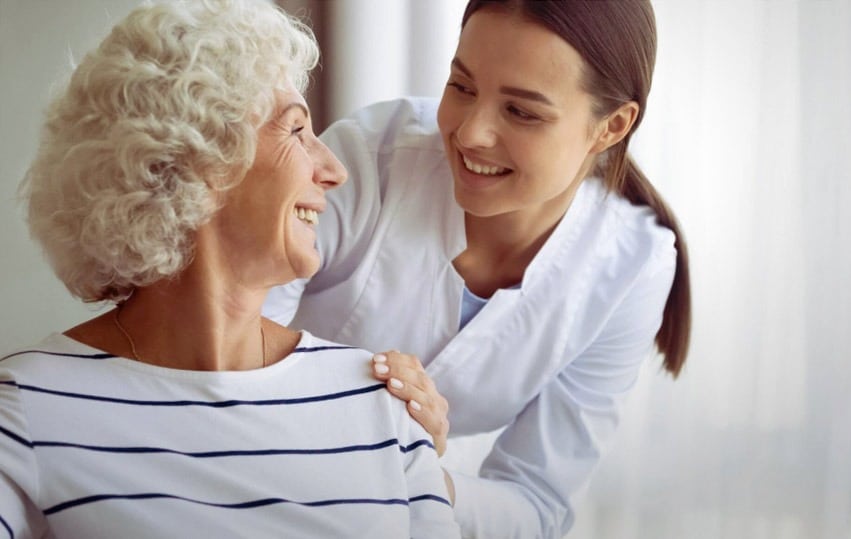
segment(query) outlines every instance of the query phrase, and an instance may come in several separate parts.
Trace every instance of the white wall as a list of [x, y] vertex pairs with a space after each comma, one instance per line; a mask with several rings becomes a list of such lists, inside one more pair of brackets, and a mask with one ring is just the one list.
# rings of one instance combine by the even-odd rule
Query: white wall
[[35, 342], [50, 332], [64, 330], [92, 316], [96, 308], [75, 300], [55, 277], [35, 244], [30, 240], [23, 219], [22, 206], [16, 200], [18, 185], [35, 151], [43, 111], [55, 81], [70, 73], [70, 53], [79, 58], [103, 38], [114, 23], [139, 4], [139, 0], [0, 0], [0, 254], [0, 321], [0, 354]]

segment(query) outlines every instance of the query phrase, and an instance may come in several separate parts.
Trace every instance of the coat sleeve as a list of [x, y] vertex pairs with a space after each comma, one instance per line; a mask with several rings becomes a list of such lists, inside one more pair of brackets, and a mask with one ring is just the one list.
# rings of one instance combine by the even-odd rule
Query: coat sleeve
[[620, 402], [637, 381], [642, 362], [650, 354], [673, 278], [675, 259], [670, 249], [646, 266], [628, 293], [613, 311], [601, 333], [583, 353], [557, 374], [501, 434], [483, 463], [478, 477], [452, 472], [456, 493], [455, 511], [464, 537], [495, 538], [560, 538], [570, 529], [574, 520], [573, 507], [576, 497], [585, 487], [618, 423]]
[[26, 420], [20, 404], [19, 391], [9, 371], [2, 368], [0, 363], [0, 452], [2, 464], [0, 468], [0, 538], [5, 537], [24, 539], [46, 537], [48, 532], [47, 521], [37, 505], [35, 499], [37, 495], [37, 470], [32, 442], [28, 438], [28, 430]]

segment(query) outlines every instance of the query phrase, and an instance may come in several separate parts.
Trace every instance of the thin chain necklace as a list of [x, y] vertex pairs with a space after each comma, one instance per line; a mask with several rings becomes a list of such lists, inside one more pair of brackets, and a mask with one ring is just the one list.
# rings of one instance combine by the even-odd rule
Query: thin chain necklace
[[[115, 310], [113, 320], [117, 328], [125, 337], [130, 347], [134, 360], [145, 363], [139, 356], [136, 349], [135, 343], [129, 333], [122, 325], [119, 320], [119, 314], [124, 304], [119, 304]], [[266, 367], [266, 343], [265, 334], [261, 320], [260, 331], [261, 335], [262, 357], [262, 367]]]

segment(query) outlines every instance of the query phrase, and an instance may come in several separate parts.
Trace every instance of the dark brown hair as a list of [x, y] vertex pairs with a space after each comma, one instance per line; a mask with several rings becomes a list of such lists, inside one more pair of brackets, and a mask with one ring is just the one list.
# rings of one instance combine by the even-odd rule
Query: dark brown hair
[[576, 50], [584, 60], [583, 89], [594, 98], [594, 114], [601, 118], [631, 100], [639, 105], [638, 116], [630, 131], [623, 140], [607, 150], [607, 156], [598, 162], [595, 172], [603, 178], [607, 189], [619, 194], [635, 204], [649, 206], [657, 214], [657, 223], [674, 231], [677, 255], [674, 281], [664, 309], [662, 325], [655, 339], [657, 347], [664, 357], [664, 367], [674, 378], [678, 375], [686, 359], [691, 327], [691, 301], [688, 257], [686, 243], [673, 212], [629, 155], [627, 149], [631, 136], [642, 120], [651, 84], [656, 52], [656, 30], [654, 13], [649, 0], [469, 0], [463, 16], [462, 28], [475, 11], [487, 7], [493, 7], [517, 14], [557, 34]]

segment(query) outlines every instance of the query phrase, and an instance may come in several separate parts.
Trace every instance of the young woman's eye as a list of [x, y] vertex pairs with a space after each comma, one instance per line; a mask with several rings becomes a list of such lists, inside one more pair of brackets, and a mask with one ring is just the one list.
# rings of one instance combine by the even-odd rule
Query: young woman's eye
[[459, 92], [468, 95], [474, 95], [474, 92], [469, 88], [457, 82], [451, 81], [446, 85], [453, 88]]
[[526, 121], [535, 121], [540, 119], [536, 116], [526, 112], [512, 105], [508, 105], [507, 109], [510, 114], [521, 120]]

